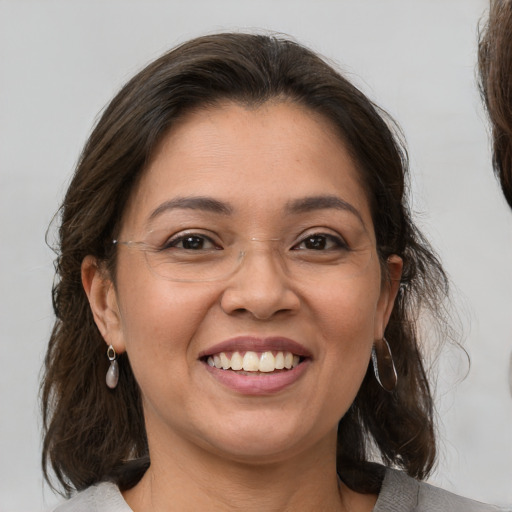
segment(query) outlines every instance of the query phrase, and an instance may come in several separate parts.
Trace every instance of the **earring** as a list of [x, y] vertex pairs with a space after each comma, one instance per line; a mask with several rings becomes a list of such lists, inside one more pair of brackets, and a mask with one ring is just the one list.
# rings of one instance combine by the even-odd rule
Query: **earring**
[[117, 355], [114, 348], [111, 344], [107, 350], [107, 356], [110, 362], [110, 366], [107, 372], [106, 377], [106, 382], [107, 386], [111, 389], [115, 389], [117, 386], [119, 378], [119, 369], [117, 359], [116, 361]]
[[397, 384], [397, 374], [389, 345], [386, 339], [384, 338], [375, 341], [372, 350], [372, 359], [375, 376], [378, 382], [383, 389], [391, 393], [395, 388]]

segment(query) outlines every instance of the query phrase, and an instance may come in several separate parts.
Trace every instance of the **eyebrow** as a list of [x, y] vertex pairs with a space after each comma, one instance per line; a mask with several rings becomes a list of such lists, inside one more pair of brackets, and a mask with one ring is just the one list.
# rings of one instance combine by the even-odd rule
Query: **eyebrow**
[[336, 209], [350, 212], [356, 216], [361, 222], [364, 225], [363, 219], [359, 211], [354, 206], [338, 197], [333, 195], [322, 195], [318, 196], [313, 196], [296, 199], [286, 204], [286, 212], [293, 214], [307, 213], [312, 211], [326, 209]]
[[167, 211], [177, 209], [187, 209], [200, 210], [213, 213], [225, 215], [229, 215], [233, 213], [233, 209], [230, 205], [209, 197], [196, 196], [198, 197], [177, 197], [163, 203], [156, 208], [150, 215], [148, 221], [152, 220]]
[[[233, 212], [233, 206], [210, 197], [200, 196], [193, 196], [191, 197], [179, 197], [166, 201], [157, 207], [149, 216], [148, 221], [150, 221], [167, 211], [177, 209], [190, 209], [197, 210], [224, 215], [231, 215]], [[338, 197], [333, 195], [320, 195], [318, 196], [310, 196], [293, 200], [288, 202], [285, 207], [286, 214], [296, 214], [307, 213], [313, 211], [327, 209], [336, 209], [350, 212], [356, 216], [364, 226], [364, 222], [360, 213], [354, 206]]]

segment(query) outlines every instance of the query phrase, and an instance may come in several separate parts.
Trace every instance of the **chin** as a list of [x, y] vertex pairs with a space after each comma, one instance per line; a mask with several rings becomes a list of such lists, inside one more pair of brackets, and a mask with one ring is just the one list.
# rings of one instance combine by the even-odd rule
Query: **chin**
[[257, 422], [246, 418], [246, 421], [236, 423], [232, 420], [223, 425], [218, 425], [215, 431], [210, 430], [207, 435], [201, 437], [200, 441], [207, 450], [239, 463], [256, 465], [277, 463], [281, 460], [289, 460], [303, 451], [313, 447], [323, 442], [336, 443], [337, 423], [334, 428], [321, 430], [318, 422], [311, 422], [309, 430], [300, 419], [296, 422], [287, 422], [273, 416], [268, 422], [262, 421], [261, 416]]

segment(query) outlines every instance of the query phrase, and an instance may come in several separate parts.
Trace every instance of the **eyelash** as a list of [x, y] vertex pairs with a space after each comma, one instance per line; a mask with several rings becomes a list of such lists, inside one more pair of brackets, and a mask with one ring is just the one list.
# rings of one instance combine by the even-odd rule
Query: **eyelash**
[[[188, 239], [197, 239], [208, 242], [211, 244], [214, 249], [220, 250], [222, 248], [212, 240], [212, 238], [200, 233], [192, 233], [194, 232], [175, 236], [165, 242], [161, 248], [161, 250], [176, 248], [179, 243], [182, 243]], [[183, 247], [182, 250], [192, 250]]]
[[[350, 248], [346, 242], [342, 237], [331, 234], [324, 233], [318, 232], [320, 233], [310, 233], [303, 237], [301, 241], [292, 248], [294, 250], [300, 250], [298, 247], [306, 242], [316, 238], [321, 238], [327, 243], [329, 241], [333, 242], [334, 247], [329, 248], [324, 250], [343, 249], [347, 250]], [[316, 249], [309, 249], [312, 250], [318, 250]]]

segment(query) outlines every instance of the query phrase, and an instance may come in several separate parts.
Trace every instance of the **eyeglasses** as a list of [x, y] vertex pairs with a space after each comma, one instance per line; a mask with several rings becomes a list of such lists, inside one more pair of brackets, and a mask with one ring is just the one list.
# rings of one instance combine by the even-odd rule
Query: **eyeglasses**
[[[361, 235], [350, 246], [341, 236], [330, 233], [318, 232], [309, 232], [294, 243], [288, 243], [280, 238], [265, 239], [252, 237], [246, 240], [221, 243], [217, 238], [200, 231], [188, 230], [157, 244], [144, 241], [129, 241], [113, 240], [113, 244], [118, 246], [122, 245], [142, 252], [151, 271], [157, 276], [167, 280], [178, 282], [205, 282], [225, 280], [235, 274], [249, 257], [270, 254], [273, 262], [281, 268], [284, 274], [293, 279], [314, 281], [320, 278], [338, 280], [350, 279], [361, 275], [368, 267], [374, 252], [372, 243], [367, 234]], [[160, 238], [152, 231], [153, 239]]]

